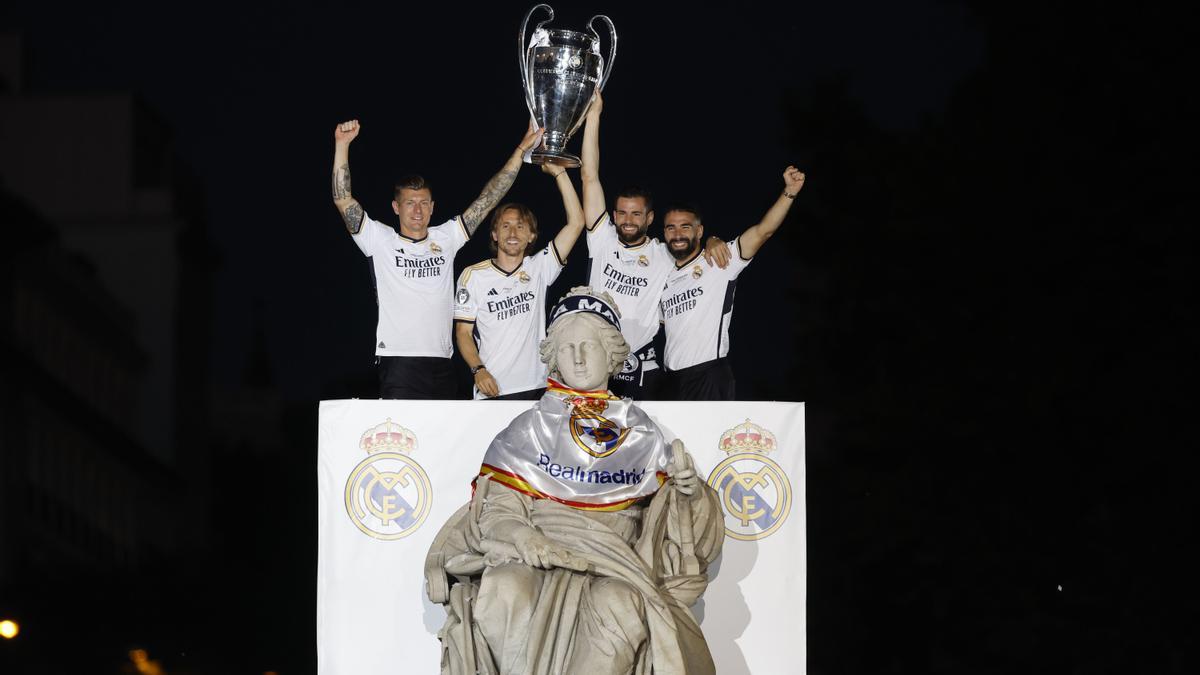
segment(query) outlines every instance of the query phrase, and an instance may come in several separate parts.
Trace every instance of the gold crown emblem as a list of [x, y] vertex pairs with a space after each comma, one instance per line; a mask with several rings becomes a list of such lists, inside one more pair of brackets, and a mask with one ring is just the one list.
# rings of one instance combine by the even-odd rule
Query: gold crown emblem
[[434, 253], [442, 253], [442, 248], [435, 242], [430, 242], [429, 247], [430, 251]]
[[604, 399], [580, 396], [567, 398], [567, 403], [571, 414], [577, 416], [594, 417], [598, 416], [606, 410], [608, 406], [608, 402]]
[[777, 448], [777, 440], [773, 433], [751, 422], [748, 418], [744, 423], [738, 425], [723, 433], [718, 443], [719, 449], [729, 454], [748, 452], [752, 453], [767, 454]]
[[417, 449], [417, 438], [410, 430], [393, 422], [389, 417], [385, 422], [369, 429], [363, 434], [360, 440], [360, 448], [370, 454], [385, 452], [397, 452], [405, 454], [409, 454]]
[[645, 267], [649, 266], [649, 262], [648, 258], [644, 255], [639, 255], [639, 256], [637, 261], [638, 265]]
[[702, 276], [703, 272], [702, 268], [698, 265], [693, 267], [692, 276], [694, 279], [698, 279]]
[[521, 283], [529, 283], [531, 278], [525, 271], [518, 272], [518, 278]]

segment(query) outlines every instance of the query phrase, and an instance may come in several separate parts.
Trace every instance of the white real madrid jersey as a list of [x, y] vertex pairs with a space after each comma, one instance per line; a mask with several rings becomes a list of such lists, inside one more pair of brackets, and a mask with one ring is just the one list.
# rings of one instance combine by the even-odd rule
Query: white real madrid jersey
[[586, 235], [590, 255], [588, 284], [595, 290], [606, 290], [615, 300], [621, 315], [620, 320], [623, 333], [633, 352], [639, 351], [653, 339], [659, 328], [659, 297], [666, 278], [674, 266], [674, 260], [665, 246], [655, 238], [647, 238], [641, 245], [627, 246], [619, 241], [616, 229], [609, 216], [605, 215]]
[[[455, 293], [454, 320], [475, 323], [474, 334], [481, 361], [497, 382], [502, 396], [546, 386], [547, 369], [540, 359], [539, 346], [546, 334], [545, 319], [546, 290], [558, 277], [564, 265], [552, 241], [535, 255], [525, 257], [520, 265], [510, 273], [500, 269], [493, 260], [487, 260], [467, 268], [460, 274]], [[475, 389], [475, 399], [487, 398]]]
[[665, 364], [669, 370], [678, 370], [726, 356], [729, 350], [729, 325], [732, 315], [737, 277], [750, 262], [741, 256], [740, 239], [727, 243], [731, 252], [729, 265], [724, 269], [708, 263], [699, 250], [693, 258], [670, 272], [667, 278], [660, 304], [666, 331]]
[[452, 315], [453, 258], [469, 237], [460, 216], [429, 229], [425, 238], [414, 240], [399, 234], [396, 230], [364, 215], [362, 228], [352, 238], [366, 257], [371, 258], [378, 305], [378, 318], [375, 353], [379, 356], [417, 356], [450, 358], [452, 352], [451, 335]]

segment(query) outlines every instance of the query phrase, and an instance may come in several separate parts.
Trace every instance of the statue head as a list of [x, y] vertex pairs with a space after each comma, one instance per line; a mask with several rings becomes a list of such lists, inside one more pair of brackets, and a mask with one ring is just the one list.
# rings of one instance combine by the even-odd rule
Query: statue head
[[585, 390], [607, 389], [609, 377], [621, 371], [630, 348], [620, 331], [619, 311], [611, 296], [605, 292], [595, 292], [589, 287], [574, 287], [556, 304], [550, 316], [546, 339], [542, 341], [540, 348], [541, 360], [548, 365], [551, 377], [574, 389]]

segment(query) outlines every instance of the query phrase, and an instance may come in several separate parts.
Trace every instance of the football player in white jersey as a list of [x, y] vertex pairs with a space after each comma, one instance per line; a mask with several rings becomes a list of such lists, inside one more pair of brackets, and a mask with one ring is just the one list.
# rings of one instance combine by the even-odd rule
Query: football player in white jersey
[[[588, 285], [594, 289], [607, 291], [615, 300], [621, 313], [622, 332], [632, 349], [623, 370], [610, 378], [610, 388], [615, 394], [639, 400], [658, 399], [658, 380], [660, 373], [655, 340], [660, 328], [659, 299], [666, 277], [673, 267], [674, 260], [664, 244], [646, 234], [654, 219], [653, 203], [649, 191], [636, 187], [626, 188], [618, 193], [610, 218], [606, 210], [606, 201], [599, 175], [599, 126], [603, 100], [598, 89], [587, 113], [581, 160], [581, 173], [589, 255]], [[713, 237], [706, 246], [704, 256], [723, 268], [729, 261], [728, 249], [721, 240]]]
[[576, 191], [564, 167], [544, 163], [541, 170], [553, 176], [562, 196], [567, 222], [552, 241], [539, 251], [535, 248], [538, 232], [537, 218], [526, 206], [510, 203], [497, 208], [492, 216], [490, 245], [495, 257], [464, 269], [459, 277], [455, 293], [455, 334], [460, 353], [473, 374], [475, 399], [539, 399], [546, 390], [548, 371], [540, 357], [539, 346], [546, 333], [546, 290], [558, 277], [583, 229], [584, 214]]
[[391, 204], [399, 225], [398, 229], [368, 217], [359, 202], [352, 196], [348, 154], [350, 144], [362, 130], [357, 119], [336, 125], [333, 171], [333, 199], [354, 242], [371, 261], [378, 302], [377, 345], [381, 398], [434, 399], [453, 398], [455, 388], [451, 366], [451, 333], [453, 259], [492, 208], [502, 199], [513, 183], [520, 168], [523, 154], [539, 144], [544, 130], [530, 128], [501, 169], [463, 213], [439, 225], [429, 226], [434, 204], [431, 186], [420, 176], [410, 176], [396, 183]]
[[734, 400], [735, 380], [726, 358], [729, 348], [729, 329], [733, 308], [736, 279], [761, 247], [779, 228], [804, 183], [805, 175], [792, 165], [783, 172], [784, 189], [762, 220], [749, 228], [727, 246], [732, 254], [730, 265], [724, 270], [713, 265], [700, 257], [699, 243], [704, 233], [700, 211], [691, 205], [668, 208], [664, 217], [664, 237], [675, 261], [674, 269], [668, 274], [660, 302], [666, 333], [665, 363], [668, 369], [672, 398], [679, 400]]

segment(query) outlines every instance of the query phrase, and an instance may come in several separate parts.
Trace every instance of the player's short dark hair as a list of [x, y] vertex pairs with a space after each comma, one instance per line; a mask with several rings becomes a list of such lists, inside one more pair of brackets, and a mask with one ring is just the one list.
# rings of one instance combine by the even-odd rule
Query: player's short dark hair
[[670, 203], [667, 208], [663, 211], [663, 217], [674, 211], [689, 213], [693, 216], [694, 220], [698, 223], [702, 223], [702, 213], [699, 207], [693, 203], [683, 202]]
[[433, 192], [430, 183], [420, 175], [411, 174], [402, 177], [397, 180], [394, 185], [393, 199], [398, 202], [401, 196], [402, 189], [417, 190], [425, 189], [429, 191], [432, 199]]
[[[536, 250], [538, 229], [537, 219], [532, 210], [522, 204], [511, 202], [502, 205], [493, 211], [490, 226], [491, 232], [496, 232], [503, 213], [510, 209], [517, 211], [520, 218], [528, 223], [534, 238], [526, 247], [525, 255], [530, 255]], [[489, 236], [488, 240], [490, 249], [493, 254], [498, 253], [498, 243]]]
[[625, 187], [617, 193], [616, 198], [640, 198], [644, 201], [647, 213], [653, 210], [653, 200], [652, 193], [647, 189], [643, 187], [635, 185], [631, 185]]

